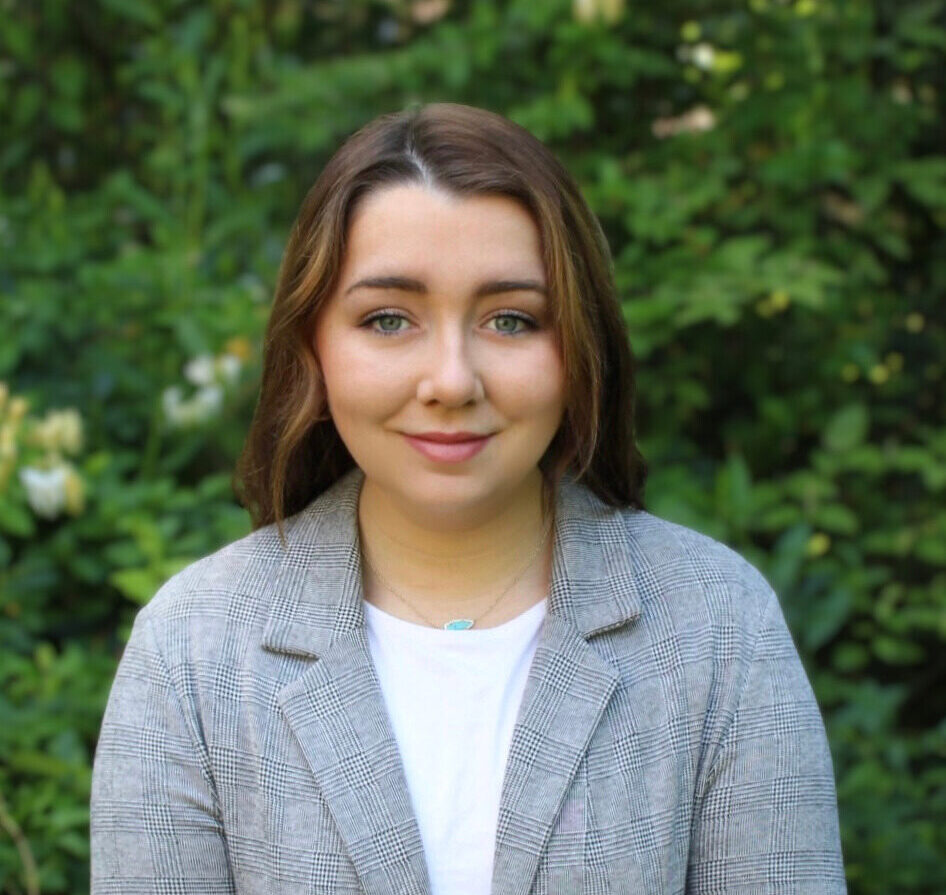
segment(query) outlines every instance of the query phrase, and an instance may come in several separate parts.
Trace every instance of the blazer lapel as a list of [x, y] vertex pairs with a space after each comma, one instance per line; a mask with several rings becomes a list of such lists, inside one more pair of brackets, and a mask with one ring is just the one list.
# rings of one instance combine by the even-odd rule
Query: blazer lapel
[[430, 890], [423, 845], [411, 802], [396, 740], [392, 732], [370, 656], [363, 627], [338, 638], [302, 676], [279, 692], [278, 700], [326, 800], [366, 893], [373, 895], [429, 895]]
[[398, 749], [369, 650], [363, 609], [357, 505], [363, 476], [356, 466], [287, 522], [287, 547], [274, 580], [269, 583], [270, 610], [263, 636], [263, 648], [319, 659], [278, 693], [277, 702], [315, 778], [367, 895], [430, 895], [430, 885], [421, 838]]
[[528, 893], [555, 820], [590, 739], [620, 679], [614, 669], [594, 651], [569, 622], [555, 615], [548, 616], [536, 651], [510, 747], [500, 801], [491, 891], [495, 893]]
[[587, 642], [592, 635], [624, 625], [641, 613], [636, 569], [632, 565], [627, 523], [620, 510], [607, 506], [592, 492], [567, 476], [557, 492], [555, 539], [548, 610], [513, 732], [501, 793], [491, 889], [493, 893], [529, 893], [553, 826], [588, 745], [620, 681], [620, 673]]
[[[368, 647], [363, 606], [357, 504], [364, 473], [356, 465], [287, 522], [287, 547], [273, 581], [268, 582], [270, 609], [263, 637], [264, 648], [319, 659], [279, 692], [277, 701], [316, 779], [367, 894], [431, 895], [426, 861], [400, 755]], [[625, 624], [640, 612], [640, 599], [629, 555], [626, 522], [619, 509], [607, 506], [591, 491], [566, 476], [557, 491], [552, 580], [548, 610], [515, 725], [501, 793], [492, 884], [493, 893], [528, 892], [559, 809], [589, 741], [620, 681], [617, 671], [587, 642], [590, 635]]]

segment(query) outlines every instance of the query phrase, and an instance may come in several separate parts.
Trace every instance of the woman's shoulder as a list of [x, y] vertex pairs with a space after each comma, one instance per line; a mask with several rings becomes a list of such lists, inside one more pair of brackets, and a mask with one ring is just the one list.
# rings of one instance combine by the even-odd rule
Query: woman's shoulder
[[617, 510], [623, 524], [623, 532], [626, 549], [625, 560], [629, 565], [641, 601], [642, 613], [663, 613], [670, 610], [716, 625], [736, 626], [745, 629], [758, 628], [764, 614], [779, 602], [771, 584], [761, 570], [736, 549], [723, 541], [691, 527], [635, 508]]
[[277, 583], [285, 554], [274, 525], [259, 528], [189, 563], [167, 579], [135, 617], [135, 627], [149, 627], [170, 652], [176, 645], [188, 648], [186, 652], [204, 655], [215, 650], [226, 640], [230, 645], [264, 625], [273, 590]]
[[699, 580], [710, 582], [720, 576], [751, 589], [768, 588], [769, 584], [762, 572], [739, 551], [722, 540], [683, 524], [671, 521], [648, 511], [630, 508], [619, 510], [631, 545], [645, 555], [654, 566], [678, 566], [682, 562], [687, 570]]

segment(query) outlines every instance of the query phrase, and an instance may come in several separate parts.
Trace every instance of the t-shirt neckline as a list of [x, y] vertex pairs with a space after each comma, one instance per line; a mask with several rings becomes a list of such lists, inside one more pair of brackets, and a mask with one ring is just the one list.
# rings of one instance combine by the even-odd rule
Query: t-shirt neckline
[[366, 614], [371, 616], [372, 622], [405, 635], [420, 638], [456, 641], [460, 642], [474, 640], [482, 642], [488, 639], [501, 639], [517, 633], [520, 628], [531, 626], [537, 618], [544, 615], [547, 609], [548, 598], [545, 598], [502, 624], [486, 628], [474, 628], [463, 630], [452, 630], [434, 627], [404, 620], [385, 611], [365, 600], [362, 601]]

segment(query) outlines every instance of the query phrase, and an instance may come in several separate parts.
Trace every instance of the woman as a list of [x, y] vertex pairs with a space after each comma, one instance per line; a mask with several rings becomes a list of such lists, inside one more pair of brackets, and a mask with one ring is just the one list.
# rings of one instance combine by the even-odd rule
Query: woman
[[95, 757], [92, 803], [92, 892], [389, 893], [844, 893], [833, 771], [822, 720], [772, 588], [753, 566], [719, 542], [645, 512], [642, 497], [646, 469], [633, 433], [634, 371], [603, 233], [568, 174], [539, 141], [499, 115], [459, 105], [436, 104], [381, 117], [357, 133], [331, 159], [303, 205], [286, 251], [266, 338], [261, 395], [238, 473], [240, 496], [253, 515], [255, 531], [173, 576], [137, 617], [111, 692]]

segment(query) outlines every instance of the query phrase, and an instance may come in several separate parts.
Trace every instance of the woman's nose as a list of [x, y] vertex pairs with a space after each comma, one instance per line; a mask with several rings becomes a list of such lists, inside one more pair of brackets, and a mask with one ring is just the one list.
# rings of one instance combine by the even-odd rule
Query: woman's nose
[[482, 383], [470, 341], [462, 330], [454, 328], [439, 335], [433, 340], [424, 360], [424, 367], [418, 383], [418, 399], [426, 403], [434, 399], [444, 404], [461, 405], [482, 397]]

